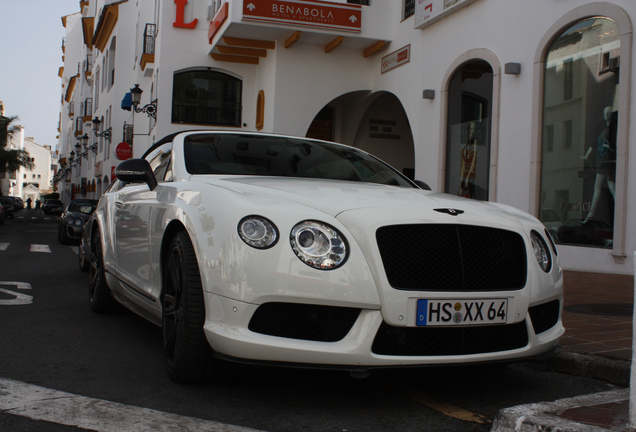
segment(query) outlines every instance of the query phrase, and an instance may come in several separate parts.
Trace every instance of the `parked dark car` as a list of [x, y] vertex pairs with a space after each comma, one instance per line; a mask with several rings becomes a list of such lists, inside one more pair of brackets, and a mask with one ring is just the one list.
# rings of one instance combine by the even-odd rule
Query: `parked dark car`
[[24, 209], [24, 201], [19, 197], [11, 196], [9, 197], [14, 203], [15, 211], [18, 211]]
[[5, 217], [8, 218], [13, 218], [16, 210], [15, 211], [15, 206], [12, 200], [8, 197], [4, 196], [0, 197], [0, 204], [4, 209]]
[[52, 214], [61, 214], [64, 210], [64, 205], [62, 201], [58, 199], [47, 199], [42, 206], [42, 210], [45, 215]]
[[98, 200], [84, 199], [72, 200], [61, 215], [59, 220], [58, 241], [63, 244], [79, 243], [82, 237], [84, 225], [97, 206]]

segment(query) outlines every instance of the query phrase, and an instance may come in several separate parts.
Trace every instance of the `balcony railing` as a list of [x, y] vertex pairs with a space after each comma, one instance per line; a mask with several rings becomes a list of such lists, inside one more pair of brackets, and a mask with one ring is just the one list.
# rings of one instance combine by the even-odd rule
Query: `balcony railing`
[[86, 98], [84, 102], [83, 120], [85, 123], [91, 120], [92, 116], [92, 98]]
[[144, 31], [143, 44], [143, 51], [140, 63], [141, 69], [145, 71], [146, 65], [154, 63], [155, 46], [156, 24], [147, 23]]
[[156, 28], [156, 24], [147, 23], [145, 27], [144, 36], [144, 41], [143, 54], [147, 54], [154, 55], [155, 53], [155, 42]]
[[405, 19], [415, 14], [415, 0], [406, 0], [404, 4], [404, 14], [403, 18]]

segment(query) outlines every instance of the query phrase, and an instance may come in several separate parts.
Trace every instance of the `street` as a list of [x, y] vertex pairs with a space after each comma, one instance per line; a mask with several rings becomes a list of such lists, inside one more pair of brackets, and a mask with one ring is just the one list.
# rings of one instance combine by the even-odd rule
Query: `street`
[[[35, 210], [22, 210], [0, 227], [0, 383], [3, 379], [95, 399], [215, 422], [219, 431], [222, 424], [271, 431], [488, 431], [498, 410], [515, 405], [560, 399], [615, 388], [603, 382], [556, 373], [548, 369], [539, 361], [507, 364], [438, 368], [417, 368], [377, 371], [367, 378], [355, 379], [344, 372], [249, 366], [238, 367], [232, 380], [219, 384], [185, 386], [170, 382], [164, 370], [160, 329], [126, 310], [106, 315], [94, 314], [89, 307], [87, 288], [89, 274], [80, 272], [77, 261], [77, 246], [62, 246], [57, 241], [57, 218]], [[73, 431], [73, 421], [59, 425], [15, 415], [0, 408], [0, 431]], [[150, 430], [142, 416], [131, 420], [131, 430]], [[79, 409], [65, 414], [67, 418], [79, 414]], [[109, 414], [113, 419], [119, 415], [113, 412]]]

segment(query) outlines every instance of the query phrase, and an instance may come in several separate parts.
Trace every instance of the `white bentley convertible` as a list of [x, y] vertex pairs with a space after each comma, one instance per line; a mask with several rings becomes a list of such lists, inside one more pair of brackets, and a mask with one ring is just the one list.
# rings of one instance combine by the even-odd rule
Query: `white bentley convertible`
[[90, 252], [90, 303], [95, 312], [109, 311], [116, 301], [162, 327], [167, 372], [178, 383], [222, 377], [228, 361], [365, 371], [385, 367], [504, 361], [550, 354], [564, 331], [561, 320], [563, 298], [562, 277], [555, 246], [543, 225], [536, 218], [510, 207], [426, 191], [372, 155], [348, 146], [304, 138], [251, 133], [204, 131], [173, 134], [154, 144], [141, 159], [126, 160], [116, 168], [117, 179], [102, 197], [85, 235], [85, 246]]

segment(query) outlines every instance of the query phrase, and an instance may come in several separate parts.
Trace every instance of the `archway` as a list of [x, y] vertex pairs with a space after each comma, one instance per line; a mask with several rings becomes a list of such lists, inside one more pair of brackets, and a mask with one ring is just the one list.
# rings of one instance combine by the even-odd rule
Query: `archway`
[[359, 91], [345, 94], [331, 101], [316, 115], [307, 132], [306, 137], [331, 140], [350, 145], [368, 152], [383, 160], [412, 179], [415, 171], [414, 142], [409, 121], [401, 102], [394, 94], [384, 91], [372, 93], [368, 91]]

